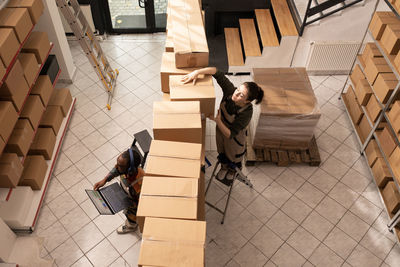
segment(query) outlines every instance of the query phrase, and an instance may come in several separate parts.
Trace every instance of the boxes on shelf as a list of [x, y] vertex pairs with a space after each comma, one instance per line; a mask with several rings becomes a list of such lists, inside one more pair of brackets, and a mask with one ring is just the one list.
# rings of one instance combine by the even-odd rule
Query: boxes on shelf
[[398, 181], [400, 182], [400, 148], [398, 147], [396, 147], [394, 151], [392, 153], [389, 158], [389, 163], [392, 170]]
[[388, 24], [385, 29], [383, 34], [381, 40], [382, 45], [390, 55], [397, 55], [398, 52], [400, 48], [400, 23], [396, 24]]
[[33, 192], [31, 188], [26, 186], [21, 187], [17, 187], [12, 190], [12, 193], [7, 201], [2, 203], [0, 207], [0, 216], [5, 223], [11, 228], [18, 228], [26, 226], [25, 222], [29, 212], [32, 205], [32, 201], [34, 200], [34, 196]]
[[20, 118], [24, 118], [28, 119], [31, 124], [32, 128], [35, 129], [39, 126], [39, 123], [45, 110], [45, 107], [43, 106], [39, 96], [35, 95], [29, 95], [24, 106], [22, 111], [20, 115]]
[[54, 84], [60, 69], [58, 63], [57, 59], [55, 55], [49, 55], [49, 56], [44, 65], [40, 73], [40, 75], [48, 75], [50, 78], [52, 84]]
[[307, 74], [304, 68], [254, 68], [252, 73], [254, 81], [262, 87], [264, 91], [264, 98], [261, 105], [254, 105], [253, 116], [249, 126], [249, 133], [251, 137], [253, 147], [260, 148], [295, 149], [307, 149], [314, 133], [314, 129], [321, 115], [316, 98], [313, 91]]
[[386, 164], [385, 160], [382, 158], [377, 158], [376, 162], [375, 163], [372, 168], [372, 171], [377, 184], [379, 188], [384, 188], [388, 182], [392, 180], [392, 176], [391, 175], [388, 167]]
[[152, 140], [150, 148], [148, 155], [151, 156], [169, 157], [174, 158], [190, 159], [197, 160], [201, 160], [201, 152], [202, 146], [201, 144], [181, 142], [177, 142], [157, 140]]
[[60, 106], [48, 106], [45, 111], [41, 120], [40, 125], [41, 128], [51, 128], [53, 131], [55, 135], [57, 135], [61, 126], [64, 117]]
[[372, 94], [366, 106], [366, 109], [368, 116], [372, 122], [376, 122], [376, 121], [382, 110], [380, 105], [374, 94]]
[[393, 181], [389, 181], [384, 188], [382, 192], [382, 193], [387, 205], [388, 211], [393, 214], [397, 214], [396, 213], [400, 208], [400, 194], [394, 182]]
[[22, 52], [33, 53], [34, 53], [39, 64], [44, 64], [48, 53], [50, 49], [50, 44], [47, 33], [45, 32], [32, 32], [30, 36], [22, 48]]
[[52, 158], [54, 146], [56, 142], [56, 137], [54, 134], [53, 130], [50, 128], [38, 128], [34, 139], [31, 145], [30, 149], [28, 153], [30, 155], [43, 155], [46, 160], [50, 160]]
[[[179, 3], [173, 2], [170, 6], [170, 14], [173, 26], [170, 30], [173, 39], [176, 68], [191, 67], [204, 67], [208, 66], [209, 52], [201, 11], [201, 8], [198, 1], [193, 0], [191, 1], [186, 1]], [[183, 17], [182, 14], [186, 14]]]
[[[0, 59], [5, 69], [6, 68], [7, 68], [18, 51], [19, 47], [19, 44], [16, 36], [13, 30], [8, 28], [0, 28]], [[0, 77], [3, 78], [2, 74]]]
[[396, 24], [400, 23], [400, 20], [395, 16], [393, 12], [389, 11], [386, 11], [382, 12], [375, 12], [370, 23], [369, 28], [375, 40], [380, 40], [383, 34], [387, 24]]
[[23, 157], [27, 155], [30, 146], [34, 136], [34, 130], [31, 125], [29, 121], [26, 119], [19, 119], [14, 128], [14, 129], [6, 146], [5, 151], [9, 153], [16, 153], [18, 156]]
[[398, 82], [397, 78], [396, 77], [393, 73], [379, 73], [377, 77], [373, 86], [376, 96], [381, 103], [386, 104], [390, 97]]
[[18, 115], [12, 103], [4, 101], [0, 101], [0, 135], [4, 141], [6, 143], [9, 138], [11, 134], [18, 119]]
[[360, 80], [355, 88], [354, 87], [355, 94], [359, 104], [363, 106], [366, 106], [373, 92], [367, 80], [365, 79], [361, 79], [363, 80]]
[[184, 101], [180, 102], [162, 101], [157, 101], [153, 102], [153, 113], [156, 114], [200, 114], [200, 102], [198, 101]]
[[179, 142], [200, 143], [202, 139], [201, 118], [201, 114], [158, 114], [156, 112], [153, 116], [153, 135], [155, 140], [175, 141]]
[[204, 258], [205, 256], [204, 250], [206, 237], [206, 222], [182, 220], [158, 218], [147, 218], [142, 237], [142, 242], [138, 262], [138, 266], [205, 266]]
[[358, 125], [360, 122], [363, 116], [363, 112], [360, 105], [358, 103], [355, 96], [354, 91], [351, 85], [350, 84], [346, 92], [347, 93], [343, 94], [343, 100], [344, 100], [348, 110], [351, 118], [354, 124], [354, 125]]
[[382, 131], [377, 131], [376, 133], [378, 137], [380, 145], [384, 154], [385, 154], [388, 159], [396, 147], [395, 139], [389, 129], [389, 127], [385, 127]]
[[72, 97], [70, 92], [68, 88], [63, 88], [59, 89], [54, 89], [49, 101], [48, 106], [60, 106], [64, 117], [66, 116], [69, 110], [72, 103]]
[[29, 155], [31, 156], [27, 156], [24, 162], [24, 167], [23, 172], [18, 185], [21, 186], [29, 186], [34, 190], [40, 190], [43, 184], [43, 183], [48, 166], [46, 162], [46, 161], [42, 155]]
[[4, 67], [2, 63], [0, 63], [0, 75], [1, 79], [5, 76], [6, 72], [6, 68]]
[[175, 75], [170, 77], [170, 101], [200, 101], [200, 107], [201, 113], [205, 114], [206, 117], [212, 116], [214, 115], [215, 101], [215, 88], [214, 88], [211, 75], [207, 75], [202, 79], [197, 79], [195, 86], [191, 83], [186, 84], [182, 84], [180, 80], [182, 75]]
[[10, 0], [7, 5], [7, 7], [12, 8], [27, 8], [31, 19], [34, 25], [35, 24], [39, 21], [39, 19], [43, 12], [44, 7], [42, 1], [40, 0]]
[[200, 174], [201, 164], [200, 160], [186, 159], [178, 158], [174, 158], [155, 156], [148, 156], [146, 164], [146, 175], [151, 176], [181, 177], [186, 178], [194, 178], [199, 179]]
[[[197, 217], [198, 179], [192, 178], [184, 178], [186, 179], [171, 177], [155, 177], [145, 176], [143, 180], [137, 216], [141, 231], [143, 231], [144, 222], [146, 217], [159, 217], [166, 218], [189, 219], [196, 219]], [[170, 200], [165, 201], [166, 197]], [[155, 205], [150, 205], [152, 204], [159, 203]]]
[[24, 76], [27, 82], [29, 88], [32, 86], [38, 73], [40, 66], [39, 66], [37, 61], [35, 55], [31, 53], [21, 53], [17, 56], [20, 62], [24, 72]]
[[22, 43], [25, 39], [29, 33], [33, 26], [31, 19], [29, 15], [28, 9], [24, 8], [3, 8], [0, 12], [0, 28], [12, 28], [19, 42]]
[[167, 93], [169, 93], [170, 89], [169, 88], [169, 76], [172, 75], [187, 74], [196, 69], [194, 68], [176, 68], [175, 63], [175, 58], [174, 53], [168, 52], [164, 52], [162, 56], [162, 60], [160, 73], [161, 77], [161, 86], [162, 92]]
[[382, 155], [377, 143], [375, 139], [371, 139], [367, 146], [365, 150], [367, 157], [368, 163], [370, 167], [373, 167], [374, 163], [376, 162], [378, 158], [382, 158]]
[[49, 76], [45, 75], [39, 75], [34, 86], [33, 87], [30, 93], [32, 95], [38, 95], [40, 98], [44, 107], [47, 107], [48, 104], [54, 88], [50, 80]]
[[375, 43], [371, 42], [365, 45], [365, 48], [361, 56], [364, 63], [365, 65], [365, 63], [369, 58], [374, 57], [383, 57], [383, 56], [380, 51], [378, 47], [377, 47]]
[[366, 117], [367, 116], [363, 116], [360, 122], [358, 127], [356, 127], [356, 129], [358, 132], [358, 134], [362, 142], [363, 144], [371, 131], [372, 129], [372, 128], [369, 123]]
[[23, 166], [20, 160], [17, 155], [18, 154], [10, 153], [3, 153], [0, 157], [0, 187], [3, 188], [11, 188], [16, 187], [22, 174], [23, 168]]
[[29, 91], [29, 87], [23, 75], [23, 70], [19, 60], [16, 60], [4, 83], [3, 84], [0, 89], [0, 99], [3, 100], [12, 101], [16, 110], [19, 112]]
[[6, 145], [5, 142], [1, 136], [0, 137], [0, 151], [3, 151]]
[[392, 73], [392, 71], [390, 67], [387, 63], [385, 59], [386, 58], [369, 58], [366, 63], [366, 67], [365, 67], [364, 71], [366, 78], [370, 84], [371, 85], [373, 86], [377, 77], [379, 73]]
[[359, 65], [357, 64], [356, 64], [350, 76], [350, 78], [352, 82], [354, 87], [356, 87], [359, 81], [363, 79], [365, 79], [364, 73], [362, 71]]
[[388, 116], [390, 120], [392, 126], [394, 130], [398, 133], [400, 132], [400, 101], [394, 101], [390, 111], [388, 112]]

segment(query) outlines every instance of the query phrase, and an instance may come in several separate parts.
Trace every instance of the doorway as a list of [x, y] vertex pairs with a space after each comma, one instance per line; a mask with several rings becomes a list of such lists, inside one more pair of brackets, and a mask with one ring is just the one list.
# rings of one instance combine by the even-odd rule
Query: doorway
[[166, 27], [167, 0], [103, 0], [105, 8], [105, 15], [107, 32], [112, 33], [149, 33], [165, 31]]

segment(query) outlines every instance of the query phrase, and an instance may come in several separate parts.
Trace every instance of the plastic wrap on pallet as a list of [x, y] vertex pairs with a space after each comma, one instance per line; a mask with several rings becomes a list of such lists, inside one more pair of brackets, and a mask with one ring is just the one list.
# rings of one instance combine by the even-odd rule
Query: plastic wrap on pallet
[[280, 69], [253, 69], [253, 80], [260, 85], [264, 91], [264, 98], [261, 104], [254, 106], [254, 114], [249, 129], [253, 147], [258, 148], [291, 149], [296, 149], [307, 148], [312, 137], [316, 126], [321, 115], [317, 100], [315, 96], [307, 74], [304, 68], [284, 68]]

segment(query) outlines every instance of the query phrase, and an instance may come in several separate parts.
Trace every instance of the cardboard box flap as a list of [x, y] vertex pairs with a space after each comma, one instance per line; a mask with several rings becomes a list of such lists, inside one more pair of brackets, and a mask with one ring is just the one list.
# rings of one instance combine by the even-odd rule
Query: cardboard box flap
[[178, 113], [185, 114], [200, 114], [200, 102], [198, 101], [188, 101], [178, 102], [160, 101], [156, 101], [154, 102], [153, 103], [153, 113], [156, 114], [174, 114]]
[[180, 74], [187, 74], [197, 69], [198, 68], [176, 68], [175, 63], [175, 54], [172, 52], [164, 52], [162, 58], [162, 60], [160, 72], [163, 73], [167, 73], [175, 75]]
[[204, 259], [205, 255], [203, 246], [195, 245], [191, 245], [183, 243], [162, 242], [146, 240], [142, 241], [142, 245], [140, 251], [138, 262], [138, 266], [157, 266], [192, 267], [205, 267]]
[[198, 179], [192, 178], [186, 178], [184, 179], [180, 178], [168, 177], [159, 177], [145, 176], [143, 180], [141, 191], [141, 195], [156, 196], [166, 196], [181, 197], [196, 198], [198, 195]]
[[196, 143], [178, 142], [168, 141], [156, 140], [152, 140], [148, 156], [158, 156], [174, 158], [191, 159], [196, 160], [200, 160], [201, 156], [201, 151], [202, 145]]
[[176, 99], [196, 99], [211, 98], [215, 98], [215, 90], [213, 85], [209, 86], [199, 86], [190, 84], [188, 85], [182, 86], [170, 87], [170, 96], [171, 100]]
[[171, 218], [182, 219], [197, 220], [197, 198], [172, 197], [152, 196], [141, 195], [139, 201], [140, 205], [138, 207], [137, 216], [146, 217], [152, 217]]
[[[197, 80], [196, 81], [195, 86], [213, 86], [212, 75], [199, 75]], [[181, 77], [182, 79], [183, 75], [171, 75], [170, 78], [170, 87], [185, 86], [190, 86], [194, 84], [192, 82], [184, 84], [181, 81]]]
[[156, 176], [163, 176], [182, 177], [186, 177], [199, 179], [200, 173], [200, 160], [182, 159], [172, 158], [153, 156], [148, 156], [146, 166], [146, 171], [145, 169], [146, 174]]
[[199, 128], [201, 128], [201, 115], [199, 114], [155, 114], [153, 117], [153, 128], [164, 129], [179, 128], [177, 129]]
[[[145, 225], [144, 230], [142, 234], [142, 239], [145, 240], [173, 241], [184, 241], [188, 243], [196, 243], [204, 245], [206, 238], [206, 222], [202, 221], [181, 220], [161, 218], [147, 217]], [[166, 228], [169, 231], [165, 231]]]

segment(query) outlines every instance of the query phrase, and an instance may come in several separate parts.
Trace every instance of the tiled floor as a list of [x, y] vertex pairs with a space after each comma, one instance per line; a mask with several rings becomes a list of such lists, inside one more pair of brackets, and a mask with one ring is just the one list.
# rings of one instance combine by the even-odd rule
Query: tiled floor
[[[259, 164], [244, 170], [254, 185], [254, 190], [238, 183], [234, 188], [225, 224], [220, 224], [221, 216], [214, 210], [207, 208], [207, 231], [206, 262], [208, 266], [400, 266], [400, 248], [395, 243], [395, 238], [385, 228], [387, 219], [364, 158], [358, 153], [358, 144], [342, 104], [337, 98], [346, 77], [342, 76], [315, 76], [310, 78], [321, 108], [322, 117], [315, 132], [323, 162], [319, 168], [298, 164], [287, 167], [278, 167], [272, 164]], [[107, 96], [77, 43], [70, 42], [73, 55], [78, 71], [74, 84], [57, 86], [68, 86], [78, 101], [40, 215], [35, 234], [45, 238], [42, 256], [54, 258], [56, 266], [136, 266], [140, 245], [140, 234], [117, 235], [115, 229], [124, 222], [124, 215], [100, 216], [84, 191], [106, 175], [107, 171], [114, 165], [116, 156], [130, 145], [134, 133], [146, 128], [151, 132], [152, 124], [152, 102], [161, 99], [159, 69], [165, 34], [135, 35], [114, 37], [103, 42], [102, 46], [111, 60], [112, 66], [120, 71], [118, 90], [110, 112], [105, 107]], [[225, 204], [227, 189], [219, 184], [211, 188], [207, 199], [218, 206]], [[207, 157], [213, 164], [216, 159], [213, 122], [209, 121], [207, 125]], [[243, 75], [230, 78], [237, 84], [249, 79]], [[208, 168], [206, 173], [209, 177], [212, 168]]]

